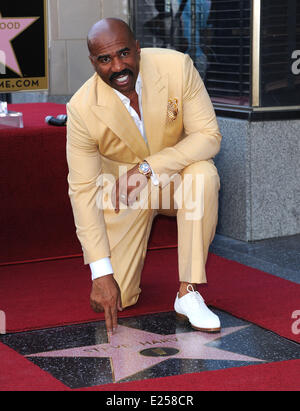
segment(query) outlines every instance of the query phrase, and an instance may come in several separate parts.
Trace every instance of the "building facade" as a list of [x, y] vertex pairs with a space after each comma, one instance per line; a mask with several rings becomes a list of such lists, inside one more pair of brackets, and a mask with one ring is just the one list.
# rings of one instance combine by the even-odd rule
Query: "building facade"
[[223, 138], [221, 153], [215, 159], [221, 178], [219, 233], [244, 241], [251, 241], [300, 233], [300, 56], [300, 0], [180, 0], [57, 0], [48, 0], [49, 48], [49, 91], [40, 93], [13, 94], [13, 102], [34, 101], [51, 101], [65, 103], [70, 97], [94, 72], [89, 61], [86, 40], [87, 33], [92, 24], [104, 17], [118, 17], [130, 23], [143, 47], [161, 47], [172, 48], [191, 55], [203, 79], [214, 104]]

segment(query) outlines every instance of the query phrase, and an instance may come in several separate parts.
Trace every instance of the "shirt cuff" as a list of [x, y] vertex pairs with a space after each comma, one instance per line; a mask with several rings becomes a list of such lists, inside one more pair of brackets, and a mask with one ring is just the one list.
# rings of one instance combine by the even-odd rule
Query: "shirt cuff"
[[155, 173], [151, 167], [150, 166], [152, 174], [151, 174], [150, 178], [151, 176], [151, 180], [153, 185], [157, 186], [159, 185], [159, 181], [156, 174]]
[[112, 268], [111, 261], [109, 257], [108, 257], [101, 259], [89, 264], [90, 266], [91, 271], [92, 275], [92, 280], [94, 280], [110, 274], [114, 273]]

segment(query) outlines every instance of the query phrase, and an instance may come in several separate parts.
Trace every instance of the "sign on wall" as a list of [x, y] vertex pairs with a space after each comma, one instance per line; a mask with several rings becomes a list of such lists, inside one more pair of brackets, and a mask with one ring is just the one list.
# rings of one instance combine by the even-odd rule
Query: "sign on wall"
[[48, 89], [48, 66], [47, 23], [47, 0], [36, 0], [31, 2], [25, 1], [21, 2], [17, 0], [1, 0], [0, 7], [0, 93], [10, 93], [20, 91], [27, 91], [44, 90]]

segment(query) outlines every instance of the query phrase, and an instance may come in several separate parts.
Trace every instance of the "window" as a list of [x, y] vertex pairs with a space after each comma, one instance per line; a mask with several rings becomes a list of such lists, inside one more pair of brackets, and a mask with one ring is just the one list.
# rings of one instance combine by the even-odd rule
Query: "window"
[[260, 87], [261, 91], [260, 100], [260, 105], [264, 107], [267, 106], [292, 106], [300, 105], [300, 0], [263, 0], [262, 5], [261, 28], [261, 64]]
[[241, 106], [250, 106], [250, 92], [251, 18], [250, 0], [132, 0], [131, 7], [132, 25], [137, 37], [141, 43], [142, 47], [157, 47], [172, 48], [189, 54], [192, 58], [204, 81], [213, 102], [218, 103]]

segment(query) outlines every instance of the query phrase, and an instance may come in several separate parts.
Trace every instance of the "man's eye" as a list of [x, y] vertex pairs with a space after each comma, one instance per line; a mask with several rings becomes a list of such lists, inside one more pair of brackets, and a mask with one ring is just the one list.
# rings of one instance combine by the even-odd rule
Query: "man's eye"
[[103, 64], [105, 64], [109, 63], [110, 59], [109, 57], [101, 57], [103, 58], [99, 58], [98, 61]]
[[124, 51], [121, 53], [121, 57], [125, 57], [129, 55], [129, 51]]

